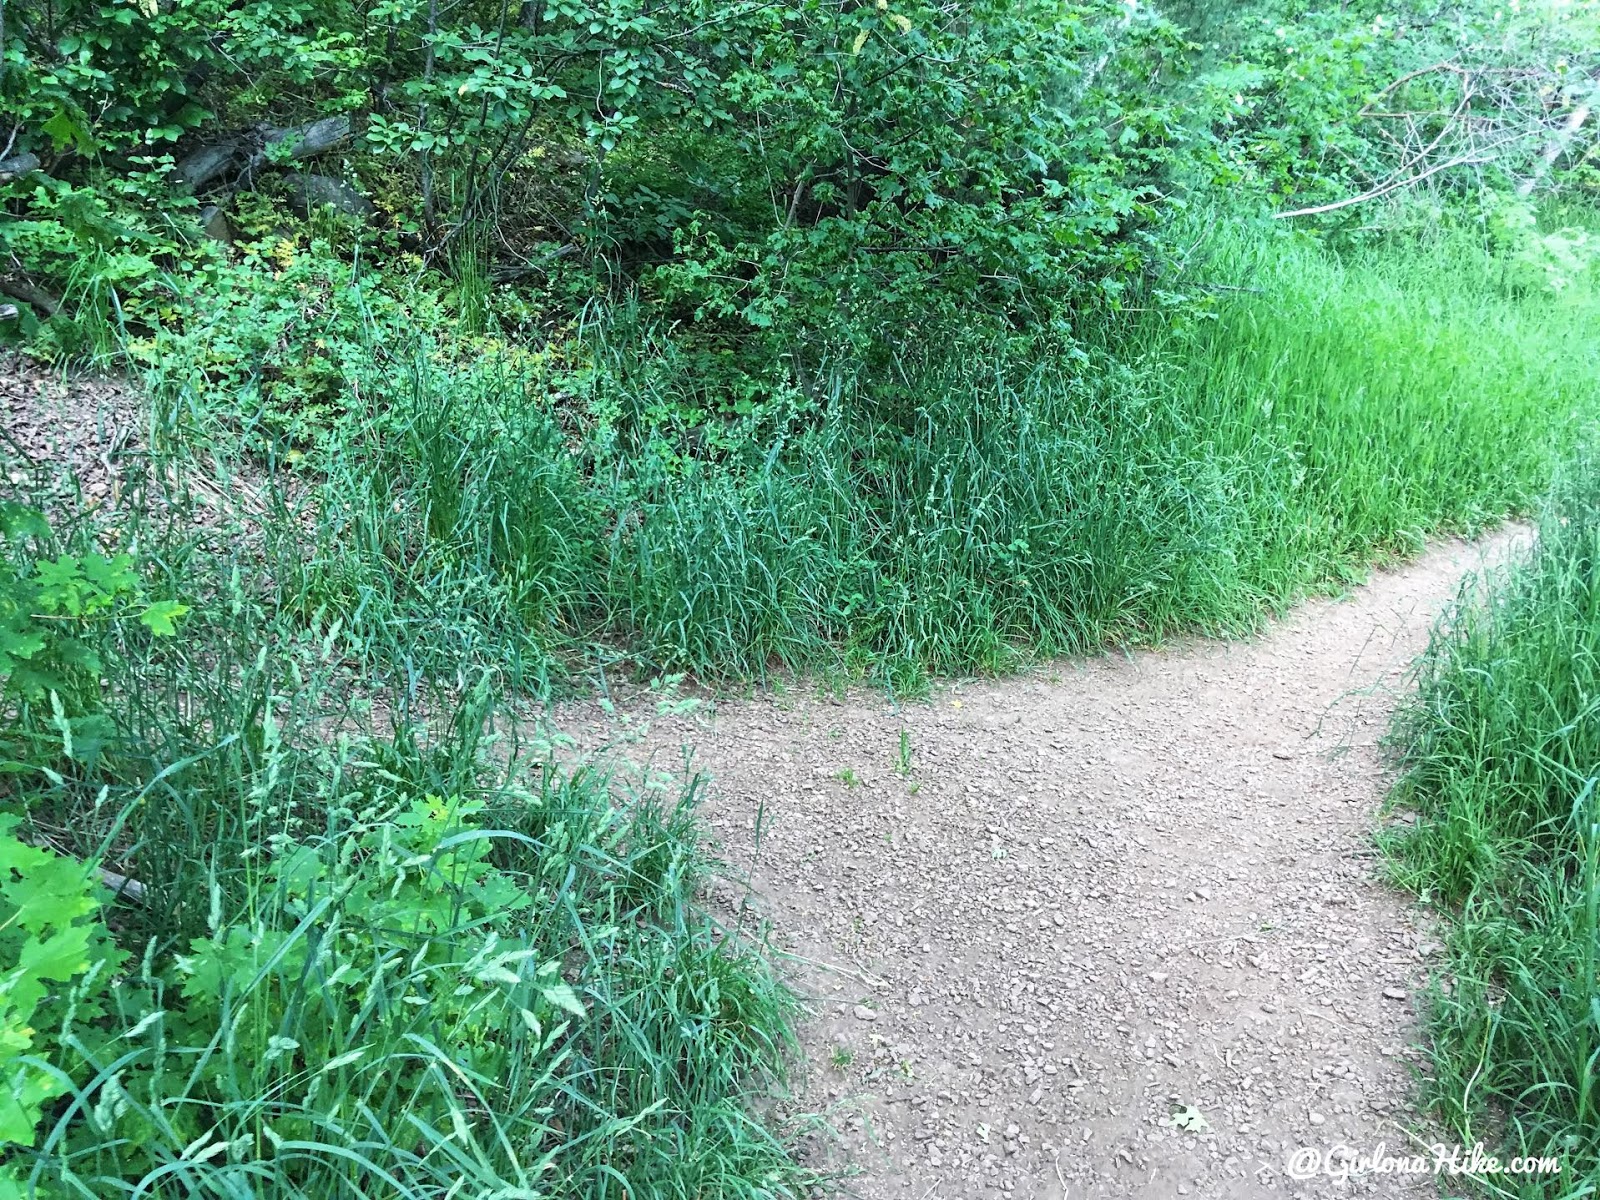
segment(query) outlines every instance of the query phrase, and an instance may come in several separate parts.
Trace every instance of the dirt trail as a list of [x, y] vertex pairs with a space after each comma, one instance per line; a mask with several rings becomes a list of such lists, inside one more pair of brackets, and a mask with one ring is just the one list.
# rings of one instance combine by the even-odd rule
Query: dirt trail
[[[1510, 547], [1514, 533], [1481, 544], [1446, 544], [1338, 601], [1310, 602], [1258, 640], [1066, 664], [1011, 680], [939, 687], [930, 702], [897, 709], [867, 691], [839, 703], [779, 696], [720, 704], [691, 718], [658, 719], [625, 752], [633, 761], [678, 766], [684, 744], [715, 781], [706, 811], [730, 861], [750, 864], [758, 815], [762, 825], [752, 884], [812, 1001], [802, 1101], [828, 1114], [844, 1136], [816, 1153], [857, 1170], [846, 1191], [868, 1198], [1273, 1196], [1436, 1195], [1433, 1179], [1290, 1180], [1284, 1168], [1296, 1147], [1407, 1148], [1413, 1126], [1414, 997], [1435, 948], [1403, 899], [1376, 879], [1369, 832], [1389, 779], [1377, 747], [1403, 673], [1462, 574]], [[561, 718], [592, 744], [616, 724], [588, 706]], [[903, 729], [911, 758], [910, 780], [894, 773]]]

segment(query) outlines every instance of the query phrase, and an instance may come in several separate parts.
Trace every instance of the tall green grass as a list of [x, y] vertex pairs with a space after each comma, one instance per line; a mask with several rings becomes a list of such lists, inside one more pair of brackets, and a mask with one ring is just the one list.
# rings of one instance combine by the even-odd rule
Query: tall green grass
[[1200, 427], [1215, 429], [1217, 450], [1252, 459], [1245, 496], [1261, 550], [1242, 570], [1282, 596], [1378, 551], [1413, 547], [1431, 529], [1480, 525], [1533, 503], [1599, 402], [1600, 339], [1593, 334], [1600, 296], [1584, 288], [1569, 295], [1522, 294], [1508, 283], [1507, 266], [1473, 238], [1457, 230], [1425, 242], [1388, 245], [1340, 259], [1303, 241], [1265, 242], [1234, 229], [1214, 235], [1201, 270], [1252, 290], [1225, 301], [1215, 321], [1199, 323], [1185, 338], [1183, 384]]
[[1448, 913], [1447, 965], [1431, 996], [1432, 1076], [1427, 1086], [1438, 1114], [1468, 1144], [1481, 1140], [1510, 1154], [1557, 1154], [1564, 1164], [1560, 1178], [1493, 1180], [1501, 1194], [1548, 1197], [1591, 1195], [1600, 1184], [1600, 828], [1600, 493], [1591, 459], [1562, 489], [1542, 522], [1532, 557], [1466, 591], [1421, 659], [1418, 697], [1398, 718], [1395, 734], [1407, 769], [1397, 796], [1418, 810], [1414, 829], [1388, 839], [1397, 876]]
[[[113, 544], [136, 551], [149, 591], [188, 603], [178, 638], [154, 639], [122, 622], [83, 622], [101, 685], [84, 712], [41, 711], [0, 687], [0, 803], [23, 814], [27, 839], [136, 881], [105, 913], [123, 955], [56, 989], [36, 1060], [64, 1082], [33, 1144], [0, 1147], [0, 1172], [37, 1196], [391, 1197], [774, 1198], [803, 1196], [814, 1179], [792, 1157], [793, 1133], [769, 1115], [794, 1049], [795, 1000], [776, 975], [760, 927], [708, 911], [701, 890], [714, 866], [700, 846], [696, 778], [641, 784], [595, 763], [556, 762], [557, 735], [519, 722], [501, 704], [495, 677], [421, 679], [413, 672], [454, 649], [449, 631], [416, 618], [367, 645], [367, 624], [284, 603], [311, 597], [265, 581], [277, 546], [260, 522], [291, 538], [304, 527], [274, 506], [243, 524], [188, 525], [179, 463], [157, 462], [119, 524], [60, 518], [51, 532], [0, 542], [24, 566]], [[398, 666], [382, 674], [363, 668], [391, 654]], [[452, 620], [449, 596], [436, 599], [441, 626]], [[538, 591], [512, 595], [538, 612]]]
[[1529, 508], [1600, 405], [1600, 297], [1583, 285], [1559, 295], [1519, 291], [1489, 247], [1458, 229], [1427, 241], [1337, 255], [1307, 239], [1223, 222], [1200, 237], [1185, 286], [1211, 300], [1172, 312], [1087, 314], [1078, 348], [1055, 353], [976, 336], [908, 356], [889, 380], [830, 370], [807, 389], [811, 399], [736, 438], [688, 425], [668, 341], [640, 341], [652, 360], [628, 366], [628, 346], [603, 342], [579, 391], [550, 401], [535, 382], [503, 366], [445, 369], [422, 354], [363, 393], [382, 397], [357, 436], [328, 452], [320, 491], [307, 501], [310, 555], [294, 540], [279, 555], [292, 603], [374, 629], [437, 620], [438, 602], [471, 619], [451, 629], [461, 653], [549, 684], [571, 665], [621, 656], [649, 666], [752, 678], [775, 668], [865, 671], [902, 683], [932, 672], [1006, 669], [1029, 655], [1073, 652], [1115, 641], [1154, 641], [1179, 630], [1238, 631], [1308, 592], [1350, 580], [1376, 559], [1415, 550], [1431, 531], [1474, 528]]

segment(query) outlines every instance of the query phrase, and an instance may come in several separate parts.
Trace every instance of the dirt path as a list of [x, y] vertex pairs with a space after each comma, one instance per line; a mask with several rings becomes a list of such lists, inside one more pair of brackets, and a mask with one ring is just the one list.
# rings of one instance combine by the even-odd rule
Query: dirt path
[[[762, 829], [752, 883], [813, 1000], [803, 1100], [842, 1128], [842, 1143], [817, 1151], [858, 1170], [846, 1190], [867, 1198], [1274, 1196], [1330, 1194], [1435, 1195], [1433, 1179], [1290, 1180], [1285, 1162], [1296, 1147], [1407, 1147], [1416, 1039], [1412, 999], [1433, 948], [1400, 897], [1375, 879], [1369, 832], [1388, 780], [1377, 747], [1403, 673], [1462, 574], [1511, 544], [1504, 534], [1479, 546], [1451, 543], [1337, 601], [1307, 604], [1259, 640], [1076, 663], [1012, 680], [940, 687], [929, 702], [897, 710], [869, 692], [840, 703], [780, 696], [720, 704], [714, 713], [656, 721], [627, 757], [676, 767], [686, 743], [715, 781], [707, 812], [730, 860], [748, 865], [759, 815]], [[562, 714], [568, 728], [588, 717], [588, 739], [616, 727], [594, 708]], [[894, 772], [904, 730], [911, 761], [909, 780]]]

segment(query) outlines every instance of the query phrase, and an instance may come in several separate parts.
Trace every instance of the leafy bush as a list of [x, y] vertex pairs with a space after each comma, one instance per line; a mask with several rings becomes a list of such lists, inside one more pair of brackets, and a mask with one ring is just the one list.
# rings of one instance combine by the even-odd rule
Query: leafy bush
[[41, 743], [56, 742], [65, 757], [92, 764], [110, 731], [101, 709], [103, 660], [99, 649], [108, 626], [134, 619], [154, 636], [170, 636], [188, 608], [173, 600], [148, 600], [129, 554], [107, 556], [94, 550], [49, 558], [40, 554], [52, 531], [38, 511], [13, 502], [0, 502], [0, 546], [6, 553], [0, 564], [0, 710], [8, 727], [0, 731], [0, 750], [27, 758]]
[[1562, 293], [1585, 284], [1600, 257], [1600, 241], [1592, 231], [1577, 223], [1542, 229], [1536, 207], [1523, 200], [1500, 197], [1489, 210], [1487, 223], [1494, 252], [1502, 264], [1507, 288], [1517, 294]]
[[[1548, 182], [1547, 173], [1559, 160], [1558, 175], [1577, 182], [1594, 135], [1579, 128], [1564, 136], [1551, 111], [1579, 109], [1592, 98], [1598, 27], [1592, 10], [1569, 5], [1460, 5], [1446, 13], [1430, 4], [1364, 2], [1330, 5], [1303, 0], [1272, 0], [1246, 5], [1221, 5], [1193, 0], [1194, 26], [1210, 45], [1194, 91], [1212, 130], [1205, 157], [1221, 179], [1260, 185], [1280, 207], [1294, 209], [1371, 193], [1374, 197], [1416, 189], [1431, 195], [1469, 199], [1483, 186], [1508, 192]], [[1339, 209], [1330, 223], [1352, 227], [1372, 221], [1370, 206]]]
[[[71, 1080], [62, 1067], [70, 1060], [66, 1045], [73, 1022], [92, 1023], [105, 1015], [106, 1000], [123, 957], [99, 921], [98, 886], [82, 865], [26, 843], [15, 836], [19, 818], [12, 813], [0, 815], [0, 1077], [6, 1089], [0, 1103], [0, 1146], [34, 1147], [47, 1106], [71, 1089]], [[0, 1162], [0, 1194], [22, 1195], [15, 1162]]]
[[32, 1162], [34, 1181], [92, 1196], [131, 1186], [221, 1195], [243, 1186], [285, 1196], [363, 1195], [376, 1182], [403, 1195], [449, 1195], [465, 1181], [485, 1195], [662, 1196], [690, 1193], [794, 1195], [804, 1179], [779, 1144], [741, 1111], [740, 1098], [778, 1066], [791, 1003], [755, 958], [755, 944], [686, 910], [698, 879], [690, 826], [646, 803], [628, 810], [612, 807], [603, 779], [544, 778], [538, 794], [498, 793], [493, 807], [513, 828], [487, 826], [483, 803], [407, 796], [351, 765], [351, 805], [324, 836], [297, 842], [282, 836], [263, 846], [248, 903], [236, 912], [213, 890], [212, 930], [174, 957], [150, 961], [118, 988], [112, 1034], [68, 1033], [72, 1104], [49, 1126], [48, 1144]]
[[[458, 277], [475, 270], [467, 241], [504, 246], [515, 276], [546, 276], [573, 250], [594, 268], [591, 286], [635, 283], [660, 311], [756, 349], [762, 367], [847, 346], [867, 354], [911, 340], [914, 323], [1066, 326], [1073, 300], [1130, 284], [1148, 249], [1134, 234], [1155, 214], [1155, 181], [1177, 134], [1175, 113], [1141, 86], [1151, 72], [1178, 68], [1182, 40], [1150, 11], [1113, 1], [971, 5], [957, 17], [924, 0], [866, 5], [561, 3], [547, 5], [387, 3], [369, 15], [326, 1], [240, 8], [205, 0], [142, 7], [71, 2], [54, 6], [47, 21], [8, 24], [6, 91], [19, 115], [14, 148], [39, 164], [0, 187], [16, 222], [5, 235], [11, 270], [35, 282], [17, 294], [31, 305], [68, 286], [86, 245], [107, 257], [89, 271], [112, 304], [87, 307], [138, 335], [206, 316], [181, 280], [226, 251], [205, 250], [194, 199], [164, 181], [174, 157], [149, 154], [174, 142], [235, 157], [229, 170], [198, 178], [202, 193], [229, 206], [295, 161], [294, 118], [346, 113], [353, 123], [338, 147], [353, 172], [396, 197], [385, 218], [389, 250], [439, 236]], [[53, 324], [59, 351], [76, 351], [70, 312]], [[528, 211], [508, 212], [501, 196], [524, 195]]]
[[674, 225], [678, 260], [655, 270], [648, 283], [699, 318], [732, 318], [759, 329], [783, 329], [786, 343], [846, 344], [859, 353], [914, 343], [934, 329], [958, 328], [982, 319], [1064, 329], [1070, 307], [1098, 280], [1120, 289], [1143, 262], [1130, 231], [1152, 215], [1151, 171], [1164, 162], [1174, 116], [1129, 87], [1131, 75], [1158, 71], [1179, 46], [1174, 29], [1145, 11], [1112, 4], [970, 4], [954, 20], [935, 3], [808, 7], [758, 44], [753, 67], [734, 73], [725, 90], [749, 116], [735, 144], [757, 180], [778, 180], [777, 192], [746, 221], [700, 210]]
[[387, 395], [368, 400], [361, 387], [412, 358], [426, 331], [443, 321], [437, 295], [421, 287], [405, 291], [338, 256], [326, 240], [279, 239], [246, 251], [241, 263], [218, 266], [205, 281], [205, 300], [176, 328], [156, 330], [151, 337], [130, 338], [126, 354], [185, 421], [204, 434], [220, 421], [236, 431], [247, 430], [251, 450], [264, 456], [281, 455], [347, 432], [345, 417], [365, 412], [365, 403], [389, 401]]

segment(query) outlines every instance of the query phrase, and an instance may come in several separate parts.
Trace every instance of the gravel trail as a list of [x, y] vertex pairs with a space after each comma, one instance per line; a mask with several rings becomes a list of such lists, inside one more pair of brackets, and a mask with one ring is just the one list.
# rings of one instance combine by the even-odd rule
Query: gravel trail
[[1513, 530], [1477, 544], [1447, 543], [1337, 600], [1306, 603], [1260, 638], [1054, 665], [1019, 678], [940, 685], [927, 702], [895, 707], [868, 690], [836, 702], [792, 693], [708, 704], [692, 716], [650, 717], [642, 702], [620, 739], [617, 715], [588, 704], [563, 709], [558, 724], [637, 763], [680, 769], [685, 745], [713, 782], [704, 809], [727, 860], [749, 873], [756, 904], [772, 921], [810, 1008], [800, 1101], [839, 1129], [811, 1152], [849, 1172], [846, 1193], [868, 1198], [1117, 1198], [1438, 1195], [1433, 1178], [1293, 1179], [1285, 1169], [1297, 1148], [1405, 1151], [1415, 1147], [1416, 996], [1436, 947], [1418, 914], [1377, 878], [1370, 835], [1390, 778], [1378, 747], [1407, 667], [1463, 575], [1522, 536]]

